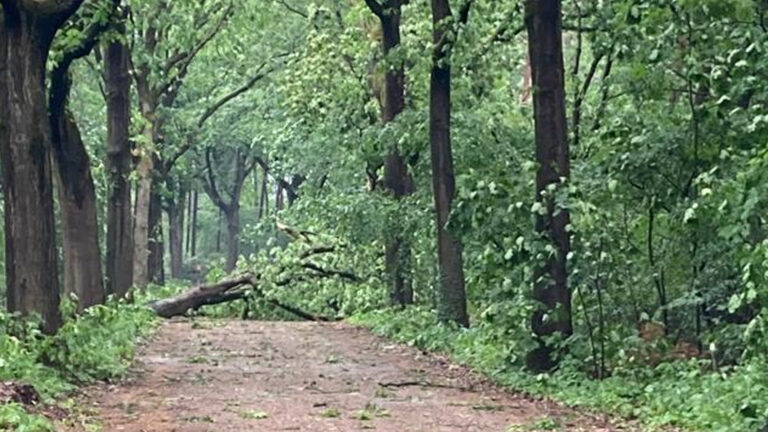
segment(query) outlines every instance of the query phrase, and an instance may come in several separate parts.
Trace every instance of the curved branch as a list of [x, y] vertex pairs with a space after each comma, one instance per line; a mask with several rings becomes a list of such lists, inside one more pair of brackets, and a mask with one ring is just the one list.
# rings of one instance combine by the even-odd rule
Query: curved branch
[[381, 19], [385, 18], [384, 17], [384, 9], [382, 5], [376, 0], [365, 0], [365, 2], [368, 7], [375, 15]]
[[215, 175], [213, 171], [213, 165], [211, 161], [211, 149], [207, 148], [205, 152], [205, 160], [207, 168], [207, 181], [203, 182], [206, 190], [216, 205], [223, 210], [228, 210], [228, 204], [224, 201], [219, 192], [216, 184]]

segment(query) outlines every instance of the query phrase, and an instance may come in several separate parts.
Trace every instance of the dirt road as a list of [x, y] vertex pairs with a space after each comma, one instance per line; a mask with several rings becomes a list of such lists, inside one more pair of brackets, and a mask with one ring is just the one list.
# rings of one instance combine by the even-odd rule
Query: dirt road
[[467, 371], [440, 358], [389, 342], [347, 324], [180, 320], [165, 323], [154, 338], [141, 349], [135, 370], [125, 382], [91, 388], [81, 396], [76, 420], [58, 429], [63, 431], [146, 432], [340, 431], [374, 430], [388, 432], [425, 431], [467, 432], [480, 431], [509, 432], [547, 430], [602, 432], [621, 430], [590, 417], [559, 408], [548, 402], [532, 402], [521, 396], [500, 391]]

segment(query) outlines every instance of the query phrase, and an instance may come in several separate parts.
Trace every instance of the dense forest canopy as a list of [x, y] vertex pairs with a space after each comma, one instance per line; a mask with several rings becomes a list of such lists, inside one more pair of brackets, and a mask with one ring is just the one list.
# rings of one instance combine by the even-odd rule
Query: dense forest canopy
[[[229, 306], [250, 317], [339, 318], [372, 313], [383, 321], [469, 327], [465, 361], [491, 373], [522, 369], [533, 372], [567, 371], [585, 382], [655, 370], [661, 364], [692, 361], [703, 375], [765, 368], [768, 351], [768, 219], [768, 151], [768, 62], [768, 3], [761, 0], [301, 0], [240, 1], [94, 0], [41, 1], [3, 0], [0, 15], [0, 157], [3, 177], [0, 288], [8, 312], [41, 318], [45, 333], [54, 334], [63, 323], [59, 303], [72, 297], [81, 311], [112, 298], [128, 298], [153, 287], [213, 283], [247, 275], [247, 289], [204, 301], [237, 301]], [[722, 418], [758, 430], [768, 419], [765, 407], [749, 402]], [[434, 334], [423, 332], [408, 342], [429, 345]]]

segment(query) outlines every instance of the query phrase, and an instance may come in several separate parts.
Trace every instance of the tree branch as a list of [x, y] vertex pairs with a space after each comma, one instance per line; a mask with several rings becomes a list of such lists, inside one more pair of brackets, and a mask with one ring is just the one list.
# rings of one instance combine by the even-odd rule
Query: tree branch
[[279, 3], [282, 4], [285, 8], [291, 12], [299, 15], [306, 19], [309, 19], [309, 16], [304, 12], [294, 7], [289, 4], [284, 0], [278, 0]]
[[[213, 40], [216, 36], [224, 27], [233, 11], [233, 4], [231, 1], [228, 6], [222, 14], [219, 20], [212, 30], [188, 53], [181, 59], [167, 66], [166, 74], [169, 74], [174, 67], [178, 69], [178, 73], [156, 92], [154, 96], [159, 97], [164, 95], [168, 98], [172, 98], [178, 83], [186, 77], [189, 67], [192, 62], [207, 44]], [[171, 103], [168, 100], [166, 104]]]
[[263, 63], [257, 70], [254, 76], [240, 87], [225, 95], [205, 110], [198, 120], [197, 125], [198, 128], [202, 127], [206, 121], [222, 107], [229, 102], [250, 90], [255, 86], [255, 84], [261, 80], [275, 69], [271, 68], [264, 72], [261, 72], [268, 63]]
[[382, 5], [376, 0], [365, 0], [365, 2], [368, 7], [375, 15], [381, 19], [385, 18], [384, 17], [384, 9]]
[[216, 205], [223, 210], [227, 210], [229, 206], [223, 199], [220, 194], [216, 185], [215, 174], [213, 170], [213, 165], [211, 161], [211, 149], [210, 147], [205, 150], [205, 159], [207, 170], [207, 180], [204, 184], [206, 190]]

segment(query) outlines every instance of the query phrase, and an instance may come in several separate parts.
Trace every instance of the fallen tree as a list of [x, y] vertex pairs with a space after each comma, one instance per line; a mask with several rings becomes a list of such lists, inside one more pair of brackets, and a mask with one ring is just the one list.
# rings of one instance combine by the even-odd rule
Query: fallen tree
[[[289, 305], [267, 296], [261, 288], [262, 278], [261, 274], [250, 272], [214, 283], [198, 285], [182, 293], [172, 297], [151, 302], [147, 305], [160, 317], [167, 318], [184, 315], [191, 310], [198, 310], [202, 307], [251, 298], [259, 298], [271, 305], [306, 320], [313, 321], [331, 321], [335, 318], [321, 316], [310, 313], [295, 306]], [[326, 268], [309, 259], [338, 251], [338, 246], [312, 246], [298, 254], [300, 262], [281, 268], [280, 275], [291, 269], [299, 270], [275, 282], [274, 285], [280, 287], [289, 285], [293, 283], [319, 279], [335, 278], [358, 284], [362, 279], [352, 272]], [[305, 245], [312, 245], [309, 237], [312, 233], [291, 228], [278, 222], [278, 230], [295, 234], [294, 239]]]
[[[245, 300], [251, 295], [263, 298], [271, 305], [309, 321], [333, 321], [337, 319], [312, 314], [294, 306], [288, 305], [274, 299], [268, 299], [258, 287], [258, 275], [247, 274], [212, 284], [205, 284], [194, 287], [176, 296], [151, 302], [148, 306], [160, 317], [167, 318], [184, 315], [191, 310], [198, 310], [204, 306], [214, 305], [239, 300]], [[287, 285], [289, 281], [287, 280], [277, 285]]]

